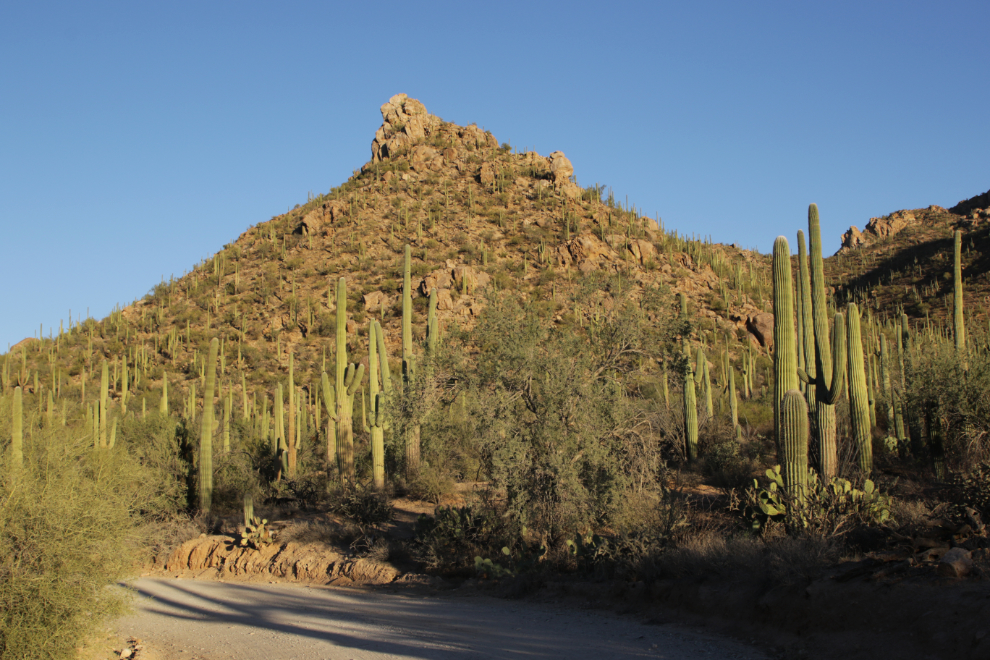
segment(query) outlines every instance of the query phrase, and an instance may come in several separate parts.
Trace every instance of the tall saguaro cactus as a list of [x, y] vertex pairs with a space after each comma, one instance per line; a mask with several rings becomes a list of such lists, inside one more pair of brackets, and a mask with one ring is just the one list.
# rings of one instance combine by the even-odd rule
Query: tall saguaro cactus
[[786, 451], [781, 441], [782, 437], [781, 416], [784, 394], [792, 390], [798, 390], [798, 368], [796, 350], [792, 277], [789, 246], [785, 236], [778, 236], [774, 243], [772, 268], [774, 300], [774, 326], [773, 330], [774, 348], [774, 418], [776, 438], [781, 450]]
[[816, 405], [815, 412], [817, 422], [813, 425], [818, 451], [818, 465], [823, 481], [827, 481], [836, 475], [837, 466], [836, 422], [834, 405], [844, 386], [845, 334], [842, 330], [842, 314], [834, 314], [834, 345], [829, 342], [829, 321], [827, 314], [819, 215], [817, 205], [811, 204], [808, 211], [810, 254], [811, 309], [814, 332], [814, 374], [806, 374], [815, 391]]
[[14, 390], [13, 398], [12, 419], [11, 463], [16, 468], [20, 468], [23, 464], [23, 415], [22, 388], [18, 385]]
[[385, 355], [379, 356], [379, 338], [382, 331], [378, 321], [371, 321], [369, 328], [369, 374], [370, 420], [365, 429], [371, 437], [373, 484], [374, 488], [383, 489], [385, 484], [384, 461], [384, 434], [385, 412], [384, 396], [379, 387], [379, 381], [380, 363], [386, 361]]
[[[797, 232], [798, 250], [798, 288], [802, 303], [799, 308], [801, 337], [799, 342], [803, 355], [801, 361], [806, 374], [813, 383], [817, 373], [815, 366], [814, 328], [812, 317], [811, 289], [807, 250], [804, 232], [800, 230]], [[817, 423], [817, 400], [814, 386], [810, 382], [805, 390], [809, 421], [813, 424]]]
[[109, 371], [107, 362], [104, 358], [102, 365], [99, 407], [99, 446], [105, 449], [108, 445], [108, 440], [107, 436], [108, 430], [107, 424], [108, 416], [108, 400], [109, 378]]
[[961, 268], [961, 230], [954, 230], [954, 273], [953, 313], [955, 347], [960, 353], [966, 350], [966, 334], [963, 309], [963, 288]]
[[[854, 440], [857, 447], [859, 468], [867, 475], [872, 471], [872, 447], [868, 392], [866, 378], [859, 311], [855, 303], [848, 303], [847, 308], [848, 362], [849, 392], [850, 396], [850, 411]], [[837, 326], [836, 332], [841, 332]]]
[[[415, 357], [413, 353], [412, 330], [411, 264], [411, 246], [406, 243], [404, 250], [402, 306], [402, 361], [403, 381], [405, 393], [408, 398], [413, 383], [415, 372]], [[417, 419], [407, 426], [405, 441], [405, 458], [406, 478], [412, 480], [418, 475], [420, 466], [420, 426]]]
[[212, 441], [214, 426], [214, 410], [213, 401], [216, 379], [216, 367], [219, 342], [217, 338], [213, 338], [210, 343], [206, 367], [206, 379], [204, 395], [204, 406], [201, 424], [200, 448], [198, 469], [199, 487], [199, 508], [201, 512], [207, 513], [211, 510], [213, 486], [213, 458]]
[[290, 350], [289, 355], [288, 405], [287, 469], [287, 475], [290, 479], [295, 477], [297, 468], [297, 456], [296, 433], [297, 422], [296, 415], [296, 397], [293, 364], [293, 354]]
[[346, 280], [342, 277], [338, 280], [337, 295], [336, 326], [336, 347], [335, 409], [330, 413], [336, 424], [337, 457], [340, 465], [341, 473], [346, 480], [353, 482], [354, 476], [353, 404], [355, 394], [363, 379], [364, 365], [347, 364], [346, 325]]
[[692, 461], [698, 457], [698, 419], [696, 393], [696, 383], [695, 374], [691, 362], [690, 349], [685, 339], [684, 346], [684, 351], [687, 358], [683, 386], [683, 397], [685, 424], [685, 436], [688, 459]]

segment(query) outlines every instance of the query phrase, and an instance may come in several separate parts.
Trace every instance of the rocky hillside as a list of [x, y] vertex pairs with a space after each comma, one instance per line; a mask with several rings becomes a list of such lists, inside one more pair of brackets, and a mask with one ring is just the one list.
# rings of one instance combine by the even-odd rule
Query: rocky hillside
[[625, 295], [634, 299], [646, 288], [664, 286], [687, 295], [697, 338], [710, 344], [764, 339], [769, 302], [769, 260], [763, 255], [688, 237], [618, 203], [599, 186], [579, 187], [571, 161], [562, 153], [518, 152], [475, 125], [457, 126], [429, 113], [421, 102], [399, 93], [381, 107], [383, 122], [372, 140], [370, 158], [349, 180], [287, 213], [256, 224], [183, 277], [156, 285], [149, 295], [99, 321], [76, 322], [54, 341], [17, 346], [4, 360], [5, 385], [19, 379], [33, 391], [36, 373], [40, 388], [80, 387], [84, 378], [94, 393], [101, 359], [139, 366], [142, 376], [129, 386], [155, 402], [163, 375], [168, 372], [173, 403], [199, 379], [206, 344], [213, 335], [222, 338], [224, 381], [237, 390], [243, 376], [249, 390], [270, 396], [287, 370], [289, 353], [294, 353], [297, 378], [312, 394], [325, 364], [332, 366], [335, 302], [331, 293], [339, 277], [347, 278], [349, 359], [367, 361], [367, 326], [372, 316], [381, 320], [393, 360], [399, 354], [401, 267], [404, 244], [412, 245], [417, 337], [424, 336], [426, 296], [432, 287], [438, 288], [440, 327], [471, 328], [490, 291], [509, 291], [546, 309], [558, 324], [579, 324], [616, 301], [604, 285], [590, 297], [575, 294], [596, 274], [624, 276], [630, 285]]
[[971, 323], [986, 317], [988, 296], [990, 292], [990, 257], [986, 247], [990, 231], [990, 190], [947, 209], [937, 206], [911, 210], [902, 210], [880, 218], [871, 218], [862, 232], [852, 226], [843, 236], [842, 246], [835, 256], [826, 261], [826, 274], [843, 290], [846, 297], [867, 301], [876, 310], [892, 312], [901, 308], [912, 317], [944, 320], [952, 304], [952, 234], [957, 228], [963, 232], [963, 266], [965, 305]]

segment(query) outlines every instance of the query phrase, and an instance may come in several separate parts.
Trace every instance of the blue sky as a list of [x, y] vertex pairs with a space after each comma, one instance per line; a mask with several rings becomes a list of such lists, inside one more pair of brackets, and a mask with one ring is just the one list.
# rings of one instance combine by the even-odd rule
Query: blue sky
[[672, 229], [768, 251], [778, 233], [792, 238], [806, 223], [807, 203], [819, 203], [828, 252], [837, 250], [841, 231], [892, 211], [936, 204], [947, 206], [989, 189], [990, 87], [986, 39], [990, 2], [752, 2], [471, 3], [43, 2], [0, 3], [0, 225], [2, 229], [0, 349], [88, 310], [97, 318], [144, 295], [162, 276], [179, 275], [250, 227], [341, 182], [368, 160], [381, 104], [398, 91], [422, 100], [429, 111], [457, 124], [477, 123], [515, 146], [567, 153], [583, 186], [599, 181]]

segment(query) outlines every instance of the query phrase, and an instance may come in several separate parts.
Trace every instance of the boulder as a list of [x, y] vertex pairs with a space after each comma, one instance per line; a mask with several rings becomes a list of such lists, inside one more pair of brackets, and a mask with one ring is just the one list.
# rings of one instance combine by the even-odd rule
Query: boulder
[[452, 310], [454, 307], [453, 301], [449, 289], [439, 289], [437, 296], [437, 309], [443, 311]]
[[649, 241], [639, 239], [629, 240], [628, 248], [637, 262], [642, 265], [655, 260], [657, 252], [655, 246]]
[[427, 297], [433, 288], [440, 290], [449, 289], [453, 281], [450, 268], [442, 268], [434, 271], [424, 277], [416, 287], [420, 294]]
[[494, 163], [483, 163], [480, 168], [479, 175], [479, 180], [482, 185], [487, 186], [492, 186], [496, 181], [498, 174], [498, 170]]
[[973, 562], [971, 556], [971, 552], [959, 547], [955, 547], [947, 551], [941, 558], [937, 567], [937, 572], [940, 576], [954, 578], [963, 577], [973, 570]]
[[605, 257], [610, 258], [613, 252], [609, 246], [604, 243], [594, 235], [589, 233], [582, 233], [573, 239], [568, 246], [569, 251], [575, 262], [584, 270], [583, 265], [588, 262], [598, 262], [600, 258]]
[[849, 230], [842, 235], [842, 246], [839, 250], [846, 250], [855, 248], [865, 243], [862, 233], [856, 226], [850, 226]]
[[550, 154], [548, 158], [550, 165], [551, 174], [554, 184], [560, 186], [566, 182], [570, 182], [570, 178], [574, 173], [574, 169], [568, 158], [560, 151], [555, 151]]
[[383, 291], [374, 291], [363, 296], [365, 311], [369, 313], [379, 311], [384, 307], [387, 308], [389, 304], [389, 298]]
[[757, 340], [762, 347], [769, 348], [773, 347], [773, 331], [774, 317], [772, 313], [762, 312], [748, 318], [746, 322], [746, 328]]

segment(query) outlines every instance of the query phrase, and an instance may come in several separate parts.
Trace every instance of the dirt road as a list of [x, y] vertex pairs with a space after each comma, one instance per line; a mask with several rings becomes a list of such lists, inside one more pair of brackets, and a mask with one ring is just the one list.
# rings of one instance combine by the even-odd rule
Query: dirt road
[[135, 613], [116, 622], [118, 634], [140, 638], [157, 660], [336, 660], [510, 658], [624, 659], [628, 658], [765, 660], [768, 656], [739, 642], [664, 625], [645, 625], [595, 612], [582, 612], [479, 596], [431, 596], [350, 589], [337, 589], [284, 584], [252, 584], [174, 579], [141, 578], [128, 585], [135, 593]]

